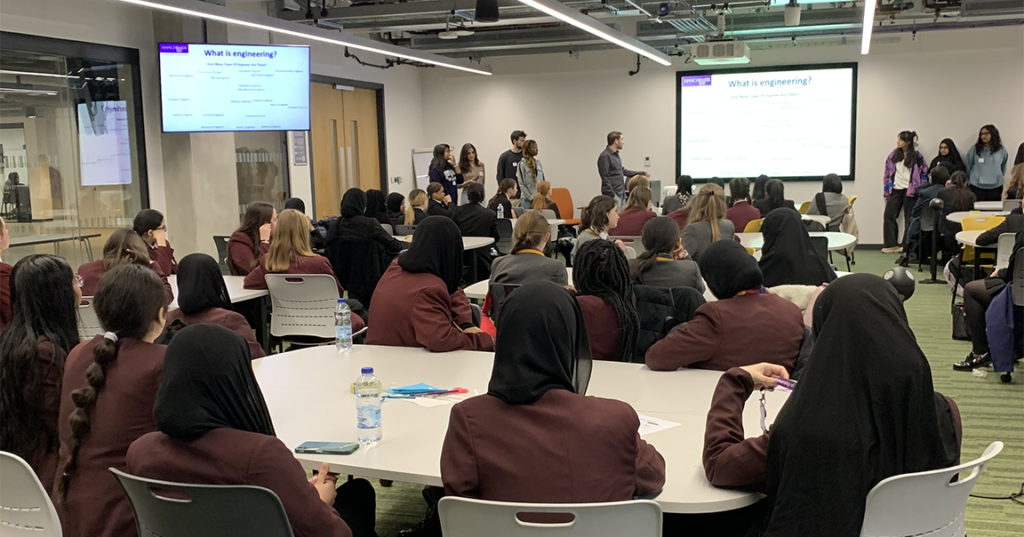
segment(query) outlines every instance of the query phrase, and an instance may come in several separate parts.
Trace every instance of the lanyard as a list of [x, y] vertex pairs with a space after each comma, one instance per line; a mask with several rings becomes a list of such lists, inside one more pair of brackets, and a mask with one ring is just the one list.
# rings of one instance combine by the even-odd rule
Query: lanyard
[[735, 296], [737, 297], [747, 295], [763, 294], [767, 294], [770, 292], [766, 288], [762, 286], [757, 289], [752, 289], [739, 292]]
[[524, 253], [534, 254], [543, 256], [544, 255], [541, 251], [534, 249], [523, 249], [516, 252], [515, 253], [516, 255]]

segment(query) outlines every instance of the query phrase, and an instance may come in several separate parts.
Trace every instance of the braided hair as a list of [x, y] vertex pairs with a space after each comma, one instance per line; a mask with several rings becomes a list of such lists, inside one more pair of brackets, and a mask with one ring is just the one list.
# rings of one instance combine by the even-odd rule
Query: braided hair
[[87, 386], [72, 391], [71, 398], [75, 406], [69, 418], [71, 434], [67, 441], [68, 459], [61, 465], [57, 493], [66, 500], [71, 475], [77, 467], [78, 457], [83, 442], [90, 430], [90, 413], [104, 384], [107, 370], [117, 358], [121, 340], [127, 338], [142, 339], [152, 330], [154, 323], [158, 323], [167, 305], [163, 283], [152, 269], [138, 264], [119, 265], [106, 272], [100, 281], [94, 299], [96, 314], [107, 335], [93, 347], [94, 362], [85, 371]]
[[590, 295], [600, 298], [613, 307], [620, 324], [620, 342], [623, 352], [622, 361], [632, 362], [637, 359], [637, 342], [640, 326], [639, 315], [634, 303], [633, 286], [626, 257], [620, 248], [613, 242], [605, 240], [591, 240], [580, 246], [573, 264], [573, 283], [579, 295]]

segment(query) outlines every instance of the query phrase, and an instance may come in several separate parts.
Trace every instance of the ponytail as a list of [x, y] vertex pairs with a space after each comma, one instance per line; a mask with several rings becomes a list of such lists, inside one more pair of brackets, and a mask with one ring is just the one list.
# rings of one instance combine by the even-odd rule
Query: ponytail
[[409, 226], [415, 224], [415, 209], [427, 200], [427, 193], [421, 189], [414, 189], [409, 193], [408, 200], [408, 204], [405, 212], [404, 225]]
[[549, 205], [547, 198], [551, 187], [549, 181], [542, 181], [537, 184], [536, 194], [532, 202], [531, 208], [535, 210], [544, 210], [548, 209]]
[[632, 279], [641, 284], [645, 284], [644, 274], [656, 265], [658, 255], [671, 255], [679, 243], [680, 233], [678, 225], [672, 218], [665, 216], [659, 216], [651, 219], [644, 225], [641, 236], [641, 241], [646, 251], [638, 256], [636, 265], [631, 274]]
[[513, 242], [512, 253], [527, 249], [537, 249], [544, 240], [544, 237], [550, 232], [550, 228], [545, 217], [539, 211], [528, 211], [519, 218], [516, 224], [513, 234]]
[[[712, 183], [706, 183], [690, 202], [691, 211], [688, 223], [708, 221], [711, 228], [713, 241], [718, 241], [721, 237], [719, 222], [725, 215], [725, 210], [724, 192], [722, 188]], [[773, 189], [768, 188], [769, 192]]]

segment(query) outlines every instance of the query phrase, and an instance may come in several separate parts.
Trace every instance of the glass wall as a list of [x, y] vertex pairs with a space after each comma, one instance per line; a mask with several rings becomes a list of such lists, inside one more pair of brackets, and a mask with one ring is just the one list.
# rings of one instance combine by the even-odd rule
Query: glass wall
[[287, 149], [287, 132], [235, 132], [235, 155], [239, 201], [239, 214], [243, 216], [250, 203], [264, 201], [273, 204], [279, 212], [283, 210], [284, 202], [289, 196]]

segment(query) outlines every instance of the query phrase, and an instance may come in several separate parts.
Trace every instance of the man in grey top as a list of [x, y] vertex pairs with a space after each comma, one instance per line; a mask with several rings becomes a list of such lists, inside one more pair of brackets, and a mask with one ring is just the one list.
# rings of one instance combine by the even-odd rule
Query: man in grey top
[[630, 170], [623, 168], [619, 152], [624, 146], [624, 139], [621, 132], [613, 131], [607, 135], [608, 146], [600, 155], [597, 162], [598, 168], [602, 183], [601, 188], [601, 194], [616, 198], [621, 206], [626, 197], [625, 186], [625, 177], [631, 177], [637, 175], [643, 175], [649, 178], [649, 173]]

